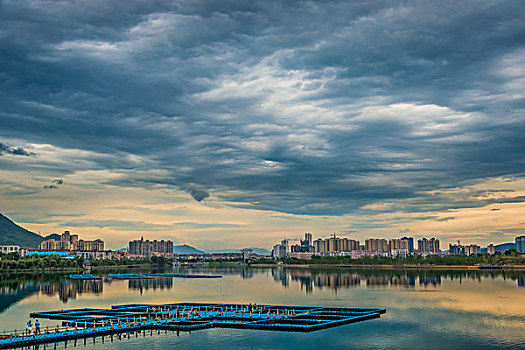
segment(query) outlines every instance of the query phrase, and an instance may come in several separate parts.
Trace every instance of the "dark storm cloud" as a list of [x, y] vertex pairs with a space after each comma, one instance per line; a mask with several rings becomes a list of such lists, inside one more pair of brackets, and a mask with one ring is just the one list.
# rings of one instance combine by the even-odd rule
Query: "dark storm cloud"
[[56, 184], [63, 184], [63, 179], [54, 179], [52, 182]]
[[[83, 2], [60, 2], [50, 6], [40, 1], [3, 2], [0, 14], [0, 126], [0, 137], [93, 152], [87, 166], [71, 159], [70, 168], [111, 169], [128, 175], [111, 183], [120, 186], [164, 184], [186, 190], [197, 202], [209, 197], [208, 188], [219, 198], [235, 206], [300, 214], [325, 214], [366, 213], [369, 203], [395, 202], [399, 207], [383, 209], [413, 212], [479, 206], [498, 200], [473, 197], [471, 193], [450, 193], [447, 189], [469, 186], [489, 178], [503, 176], [524, 177], [525, 132], [523, 70], [525, 62], [525, 13], [522, 1], [453, 2], [383, 1], [353, 2], [325, 1], [188, 2], [112, 1]], [[152, 169], [162, 170], [161, 174], [146, 172]], [[126, 156], [140, 157], [138, 163]]]
[[8, 154], [26, 156], [35, 156], [36, 154], [31, 152], [27, 152], [27, 151], [20, 147], [13, 147], [0, 143], [0, 156], [4, 154], [4, 153]]
[[200, 202], [205, 199], [211, 196], [209, 194], [207, 191], [195, 187], [191, 187], [187, 190], [196, 201]]

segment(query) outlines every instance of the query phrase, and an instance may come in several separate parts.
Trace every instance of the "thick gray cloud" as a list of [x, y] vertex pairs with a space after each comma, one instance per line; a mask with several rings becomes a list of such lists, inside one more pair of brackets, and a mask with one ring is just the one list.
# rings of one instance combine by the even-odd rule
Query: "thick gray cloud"
[[5, 153], [8, 154], [26, 156], [35, 156], [35, 154], [31, 152], [27, 152], [27, 151], [20, 147], [13, 147], [0, 143], [0, 156]]
[[200, 189], [192, 186], [187, 190], [196, 201], [200, 202], [205, 199], [211, 196], [210, 195], [206, 190]]
[[[451, 194], [445, 190], [470, 185], [498, 176], [523, 177], [525, 166], [524, 67], [525, 63], [525, 6], [522, 1], [451, 2], [387, 1], [348, 2], [332, 1], [179, 1], [175, 2], [129, 1], [59, 2], [50, 7], [44, 1], [20, 1], [3, 3], [0, 12], [0, 137], [97, 153], [90, 161], [94, 169], [116, 169], [128, 175], [111, 183], [115, 185], [169, 185], [188, 191], [198, 202], [210, 196], [207, 190], [234, 206], [301, 214], [323, 214], [366, 213], [363, 207], [374, 202], [401, 201], [406, 212], [466, 207], [491, 202], [460, 193]], [[57, 177], [79, 167], [73, 160], [69, 168], [55, 171]], [[161, 175], [138, 175], [153, 167], [163, 171]], [[140, 157], [144, 163], [128, 161], [126, 156]], [[13, 153], [14, 147], [2, 152]]]

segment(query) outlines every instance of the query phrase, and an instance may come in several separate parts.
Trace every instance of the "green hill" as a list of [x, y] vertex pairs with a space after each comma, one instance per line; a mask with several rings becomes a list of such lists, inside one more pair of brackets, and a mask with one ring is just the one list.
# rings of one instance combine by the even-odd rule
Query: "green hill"
[[54, 234], [47, 237], [43, 237], [35, 233], [29, 231], [21, 227], [15, 223], [5, 216], [0, 213], [0, 245], [17, 245], [25, 247], [38, 248], [40, 244], [43, 240], [52, 238], [55, 239], [60, 236]]

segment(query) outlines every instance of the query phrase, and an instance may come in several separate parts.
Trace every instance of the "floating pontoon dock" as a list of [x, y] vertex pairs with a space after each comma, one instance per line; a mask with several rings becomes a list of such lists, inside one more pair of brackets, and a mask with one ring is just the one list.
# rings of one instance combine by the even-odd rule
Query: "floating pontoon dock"
[[135, 334], [146, 333], [146, 330], [187, 331], [212, 328], [227, 328], [261, 330], [278, 331], [309, 332], [343, 325], [380, 317], [387, 311], [383, 309], [307, 306], [225, 304], [183, 303], [152, 305], [137, 304], [112, 306], [111, 309], [78, 309], [30, 313], [33, 318], [62, 320], [62, 326], [54, 329], [44, 329], [41, 334], [26, 335], [14, 332], [6, 333], [0, 337], [0, 349], [29, 346], [70, 340], [102, 337], [102, 342], [105, 336], [126, 333], [134, 332]]
[[69, 277], [74, 280], [99, 280], [102, 278], [91, 274], [71, 274]]

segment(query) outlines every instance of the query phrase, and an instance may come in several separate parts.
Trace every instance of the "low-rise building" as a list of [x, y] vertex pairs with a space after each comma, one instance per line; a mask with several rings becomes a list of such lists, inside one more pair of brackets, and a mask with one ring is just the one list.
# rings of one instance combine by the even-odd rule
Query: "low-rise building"
[[311, 252], [293, 252], [289, 254], [289, 257], [292, 258], [304, 260], [310, 260], [315, 253]]
[[390, 254], [391, 257], [401, 257], [405, 258], [408, 256], [409, 252], [408, 248], [394, 248], [396, 249], [391, 249]]
[[28, 249], [15, 245], [0, 245], [0, 253], [4, 254], [15, 253], [19, 253], [20, 256], [27, 256]]
[[95, 260], [104, 259], [113, 259], [114, 257], [114, 252], [109, 250], [107, 251], [72, 251], [71, 253], [75, 255], [75, 256], [79, 256], [85, 259], [91, 259]]
[[375, 251], [367, 250], [355, 250], [351, 252], [351, 258], [354, 259], [358, 259], [366, 257], [380, 256], [384, 256], [384, 252]]

